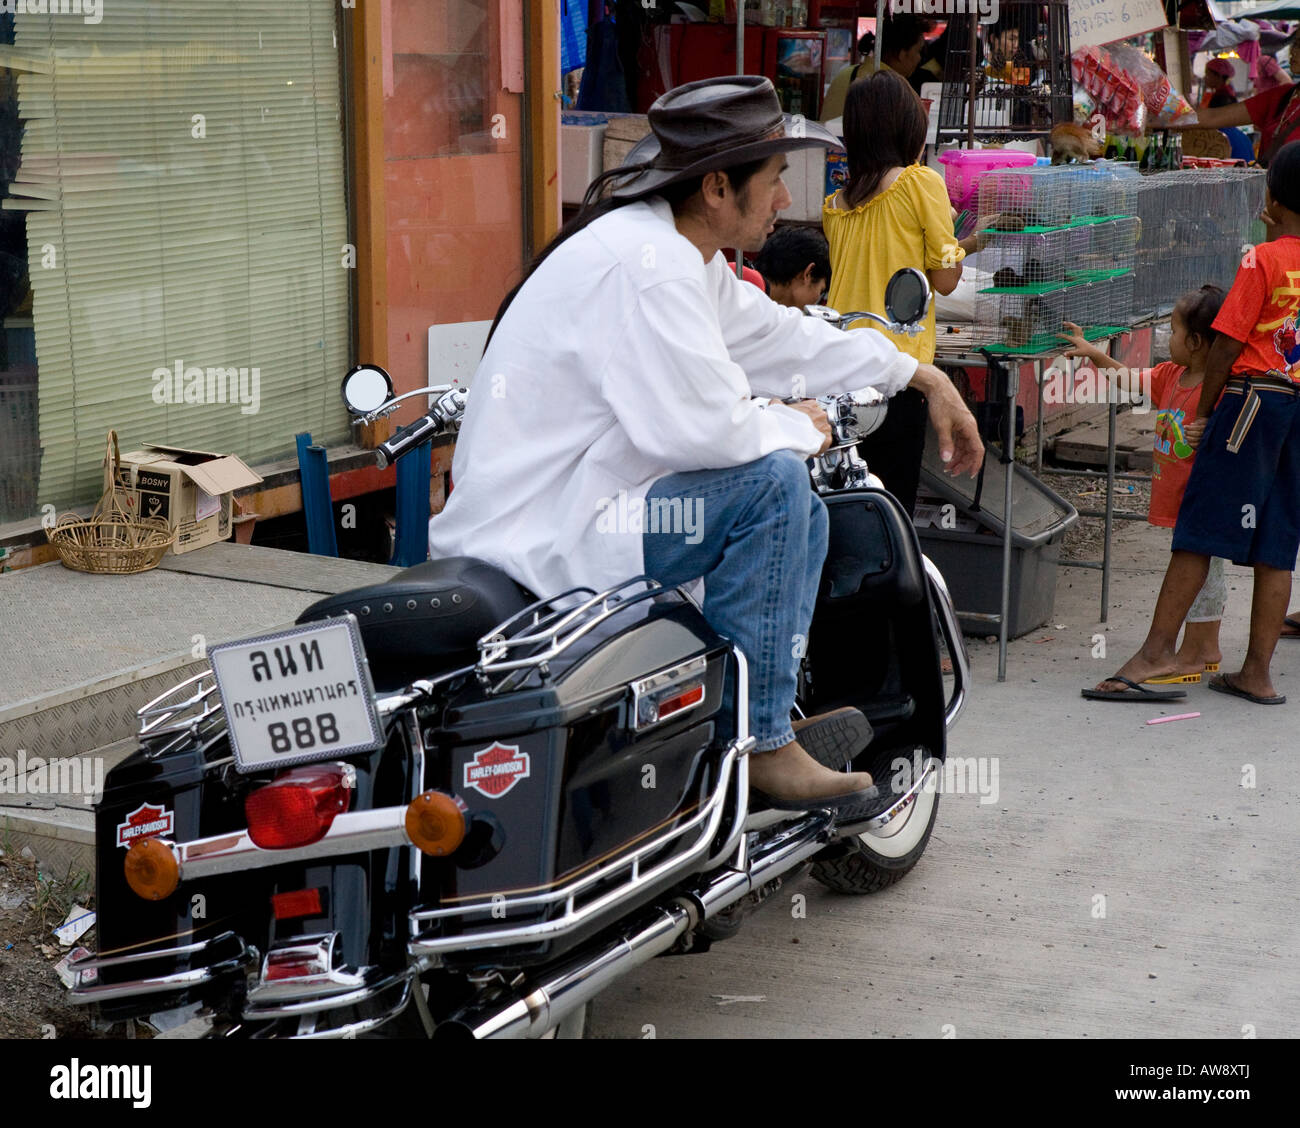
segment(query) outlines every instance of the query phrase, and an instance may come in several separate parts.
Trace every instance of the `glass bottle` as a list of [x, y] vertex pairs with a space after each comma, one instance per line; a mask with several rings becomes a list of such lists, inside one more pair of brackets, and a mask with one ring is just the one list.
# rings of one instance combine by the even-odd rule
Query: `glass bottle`
[[1126, 139], [1126, 143], [1122, 159], [1126, 162], [1137, 162], [1138, 156], [1131, 136]]

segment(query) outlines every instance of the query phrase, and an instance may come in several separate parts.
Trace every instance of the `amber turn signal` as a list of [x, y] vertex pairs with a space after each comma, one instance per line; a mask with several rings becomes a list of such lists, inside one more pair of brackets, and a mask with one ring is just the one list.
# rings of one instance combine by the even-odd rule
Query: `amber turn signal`
[[131, 889], [143, 899], [157, 901], [168, 897], [177, 887], [179, 879], [179, 867], [172, 850], [157, 838], [147, 838], [135, 841], [126, 853], [124, 867], [126, 880]]
[[405, 828], [410, 841], [426, 855], [440, 857], [453, 853], [465, 838], [469, 824], [468, 809], [461, 799], [439, 791], [431, 790], [418, 795], [408, 806], [405, 817]]

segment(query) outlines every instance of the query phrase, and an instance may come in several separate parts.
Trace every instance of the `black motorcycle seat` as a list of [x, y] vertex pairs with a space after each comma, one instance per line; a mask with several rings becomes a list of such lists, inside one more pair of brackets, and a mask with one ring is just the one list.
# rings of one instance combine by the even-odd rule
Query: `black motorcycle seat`
[[453, 557], [428, 561], [404, 570], [385, 582], [338, 593], [315, 602], [300, 614], [297, 623], [313, 622], [350, 612], [358, 618], [364, 647], [372, 665], [384, 670], [400, 664], [408, 680], [447, 668], [469, 664], [477, 659], [477, 641], [537, 598], [494, 565], [473, 557]]

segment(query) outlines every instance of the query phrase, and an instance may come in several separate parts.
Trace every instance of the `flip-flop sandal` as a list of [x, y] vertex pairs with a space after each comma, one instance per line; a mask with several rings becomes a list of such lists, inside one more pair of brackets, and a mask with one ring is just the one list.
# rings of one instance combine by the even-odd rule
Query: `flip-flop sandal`
[[1152, 685], [1199, 684], [1202, 680], [1202, 674], [1198, 672], [1186, 674], [1175, 674], [1158, 677], [1148, 678], [1144, 684]]
[[1204, 668], [1206, 673], [1215, 673], [1220, 671], [1220, 662], [1214, 662], [1212, 663], [1206, 663]]
[[1270, 697], [1265, 697], [1253, 694], [1235, 685], [1229, 681], [1226, 675], [1220, 675], [1211, 679], [1208, 684], [1211, 690], [1238, 697], [1257, 705], [1273, 705], [1284, 704], [1286, 700], [1286, 695], [1277, 695]]
[[1092, 700], [1117, 701], [1165, 701], [1178, 700], [1186, 697], [1186, 692], [1182, 690], [1152, 690], [1123, 676], [1113, 675], [1106, 681], [1118, 681], [1129, 687], [1122, 691], [1108, 690], [1085, 689], [1080, 692], [1084, 698]]
[[1284, 617], [1284, 625], [1293, 629], [1291, 633], [1284, 631], [1279, 635], [1280, 639], [1300, 639], [1300, 621], [1292, 617]]

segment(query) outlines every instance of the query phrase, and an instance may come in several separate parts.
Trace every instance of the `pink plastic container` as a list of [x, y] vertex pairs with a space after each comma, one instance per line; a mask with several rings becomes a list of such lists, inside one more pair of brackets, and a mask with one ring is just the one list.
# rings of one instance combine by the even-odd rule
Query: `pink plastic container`
[[960, 211], [974, 209], [978, 202], [978, 184], [982, 175], [994, 169], [1020, 167], [1034, 165], [1036, 158], [1034, 154], [1016, 150], [998, 149], [955, 149], [940, 153], [938, 159], [945, 167], [945, 184], [951, 203]]

